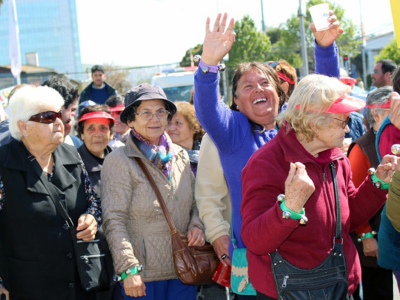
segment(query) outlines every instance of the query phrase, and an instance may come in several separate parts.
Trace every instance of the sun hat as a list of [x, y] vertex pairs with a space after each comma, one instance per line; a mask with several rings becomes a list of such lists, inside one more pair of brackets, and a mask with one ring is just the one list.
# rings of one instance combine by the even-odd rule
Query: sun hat
[[[358, 111], [364, 108], [366, 104], [363, 100], [345, 94], [337, 99], [335, 101], [329, 108], [328, 110], [322, 112], [327, 113], [346, 113]], [[295, 108], [300, 109], [301, 105], [297, 104]]]
[[78, 121], [78, 123], [82, 122], [86, 120], [93, 119], [109, 119], [112, 123], [113, 124], [115, 123], [115, 119], [108, 113], [104, 111], [96, 111], [94, 112], [90, 112], [83, 115]]
[[144, 83], [134, 87], [126, 93], [125, 98], [125, 108], [122, 112], [120, 116], [121, 122], [127, 123], [127, 117], [137, 101], [156, 100], [164, 100], [166, 106], [166, 110], [172, 115], [176, 114], [177, 109], [175, 105], [172, 101], [167, 98], [162, 88], [158, 86], [149, 84], [148, 83]]

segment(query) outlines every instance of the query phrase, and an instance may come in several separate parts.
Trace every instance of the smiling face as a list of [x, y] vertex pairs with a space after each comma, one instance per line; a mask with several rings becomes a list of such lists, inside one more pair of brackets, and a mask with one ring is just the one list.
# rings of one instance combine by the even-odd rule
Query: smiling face
[[177, 112], [173, 117], [171, 121], [166, 128], [167, 132], [171, 138], [172, 142], [186, 149], [192, 150], [193, 146], [193, 138], [195, 130], [190, 128], [190, 124], [189, 123], [184, 116]]
[[258, 69], [251, 69], [243, 74], [240, 78], [238, 82], [236, 93], [234, 100], [240, 112], [244, 114], [252, 121], [263, 126], [267, 129], [271, 129], [275, 128], [275, 123], [274, 118], [278, 115], [279, 101], [279, 97], [270, 77], [269, 78]]
[[104, 151], [107, 145], [111, 138], [110, 124], [108, 119], [100, 118], [95, 118], [93, 119], [89, 119], [84, 121], [83, 133], [81, 134], [81, 138], [85, 144], [88, 150], [94, 155], [98, 157], [104, 157]]
[[[141, 102], [141, 104], [137, 107], [136, 112], [135, 120], [128, 122], [129, 127], [133, 127], [141, 136], [150, 141], [153, 145], [158, 145], [161, 136], [164, 132], [166, 126], [168, 122], [167, 118], [160, 120], [154, 113], [161, 111], [166, 109], [165, 104], [163, 100], [147, 100]], [[142, 117], [137, 115], [144, 112], [149, 112], [154, 114], [150, 120], [143, 120]]]

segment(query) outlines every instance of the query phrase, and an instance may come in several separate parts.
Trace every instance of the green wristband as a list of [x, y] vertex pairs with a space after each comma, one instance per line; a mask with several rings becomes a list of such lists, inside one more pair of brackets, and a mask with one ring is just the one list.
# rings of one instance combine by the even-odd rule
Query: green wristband
[[138, 267], [131, 268], [121, 274], [121, 279], [124, 280], [129, 276], [136, 274], [142, 271], [142, 266], [140, 265], [136, 266]]
[[305, 214], [305, 209], [303, 208], [301, 212], [302, 213], [297, 213], [289, 209], [285, 204], [285, 200], [283, 200], [280, 205], [281, 210], [284, 212], [289, 212], [290, 214], [290, 218], [296, 220], [300, 220]]
[[371, 176], [371, 178], [375, 187], [378, 188], [383, 189], [385, 190], [389, 188], [389, 184], [384, 182], [385, 181], [380, 180], [376, 175], [376, 173], [373, 173]]
[[376, 236], [376, 232], [374, 231], [371, 232], [363, 233], [359, 236], [358, 241], [360, 242], [365, 239], [372, 238], [375, 234]]

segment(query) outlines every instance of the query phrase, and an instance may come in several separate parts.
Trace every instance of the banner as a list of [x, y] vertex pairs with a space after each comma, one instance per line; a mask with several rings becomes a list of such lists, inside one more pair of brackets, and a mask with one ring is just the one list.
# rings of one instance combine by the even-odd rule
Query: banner
[[396, 40], [397, 40], [397, 45], [399, 49], [400, 47], [400, 0], [391, 0], [391, 7], [393, 19], [394, 28]]
[[21, 72], [21, 59], [20, 50], [19, 35], [19, 31], [16, 6], [15, 0], [9, 0], [9, 44], [10, 48], [9, 49], [10, 53], [11, 65], [11, 71], [14, 77], [17, 79], [19, 85], [20, 82], [19, 76]]

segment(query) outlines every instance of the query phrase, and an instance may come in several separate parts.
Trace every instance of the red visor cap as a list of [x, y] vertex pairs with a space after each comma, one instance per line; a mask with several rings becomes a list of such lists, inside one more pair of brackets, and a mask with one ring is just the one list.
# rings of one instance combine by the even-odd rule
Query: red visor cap
[[82, 118], [77, 122], [79, 123], [86, 120], [91, 119], [108, 119], [112, 122], [112, 126], [115, 122], [115, 120], [109, 113], [102, 111], [96, 111], [98, 112], [94, 112], [88, 113], [82, 116]]

